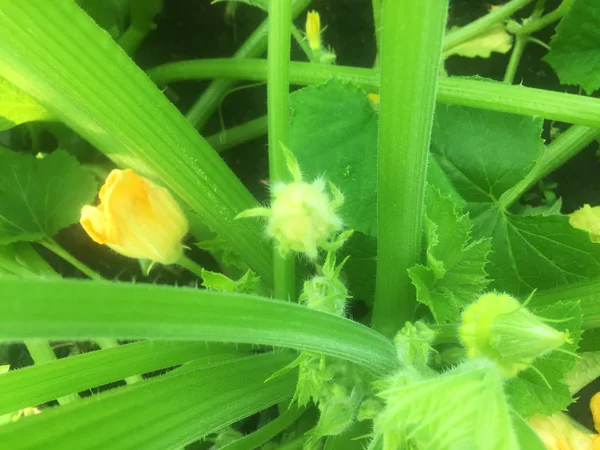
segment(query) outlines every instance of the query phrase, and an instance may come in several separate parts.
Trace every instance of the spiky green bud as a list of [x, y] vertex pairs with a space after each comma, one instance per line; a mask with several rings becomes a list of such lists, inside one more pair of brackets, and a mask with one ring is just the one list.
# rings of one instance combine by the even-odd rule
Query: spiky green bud
[[529, 311], [514, 298], [509, 295], [492, 292], [483, 295], [463, 311], [460, 329], [460, 337], [469, 358], [486, 357], [493, 361], [501, 368], [502, 374], [506, 377], [510, 377], [529, 367], [534, 359], [558, 348], [569, 341], [568, 331], [561, 332], [547, 325], [538, 317]]

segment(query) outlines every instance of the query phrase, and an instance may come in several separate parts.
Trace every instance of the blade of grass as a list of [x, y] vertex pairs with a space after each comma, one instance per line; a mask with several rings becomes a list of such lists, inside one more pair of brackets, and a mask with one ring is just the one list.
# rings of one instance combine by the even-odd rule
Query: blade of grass
[[216, 153], [116, 43], [101, 29], [73, 1], [56, 1], [51, 8], [35, 0], [12, 1], [0, 0], [0, 75], [35, 98], [57, 117], [77, 132], [122, 167], [131, 167], [161, 180], [209, 225], [239, 250], [250, 265], [270, 285], [272, 281], [272, 268], [270, 250], [262, 236], [260, 224], [232, 220], [240, 212], [257, 204], [252, 196]]
[[116, 381], [135, 374], [141, 374], [174, 366], [193, 360], [201, 359], [207, 364], [233, 358], [236, 352], [234, 345], [212, 344], [189, 342], [145, 341], [60, 359], [10, 372], [0, 376], [0, 415], [15, 411], [19, 409], [44, 403], [66, 394], [80, 392]]
[[294, 372], [290, 372], [265, 383], [265, 379], [292, 359], [290, 355], [279, 353], [262, 355], [206, 367], [193, 367], [187, 370], [178, 370], [142, 383], [112, 390], [64, 407], [50, 409], [41, 414], [24, 418], [12, 424], [0, 427], [0, 442], [7, 448], [15, 449], [36, 448], [63, 450], [68, 449], [153, 449], [180, 448], [216, 430], [290, 397], [293, 393], [295, 381]]
[[[212, 115], [225, 96], [235, 85], [235, 81], [230, 79], [214, 80], [191, 107], [186, 115], [187, 118], [194, 127], [201, 129]], [[267, 48], [269, 22], [265, 19], [247, 39], [233, 56], [233, 59], [243, 59], [260, 57], [266, 52]], [[292, 15], [294, 19], [303, 12], [306, 7], [310, 4], [311, 0], [294, 0], [292, 3]]]
[[[270, 1], [269, 7], [268, 57], [267, 64], [268, 153], [269, 157], [269, 175], [271, 185], [286, 182], [290, 179], [282, 147], [289, 147], [289, 69], [291, 45], [291, 24], [292, 18], [291, 3], [287, 1]], [[283, 257], [277, 248], [273, 248], [274, 286], [274, 297], [284, 300], [295, 300], [295, 270], [293, 257]]]
[[[600, 99], [515, 85], [465, 78], [449, 77], [440, 79], [438, 83], [437, 103], [450, 104], [530, 116], [538, 116], [545, 119], [600, 128]], [[267, 76], [267, 62], [263, 60], [247, 60], [207, 59], [185, 61], [162, 65], [150, 70], [149, 74], [156, 83], [163, 84], [182, 80], [220, 78], [242, 79], [253, 81], [265, 81]], [[359, 85], [368, 92], [379, 92], [379, 70], [341, 66], [321, 65], [298, 62], [290, 62], [290, 83], [298, 85], [320, 84], [334, 78]]]
[[317, 352], [349, 360], [380, 374], [393, 370], [398, 364], [393, 345], [390, 341], [372, 330], [353, 321], [313, 310], [295, 304], [253, 296], [165, 286], [70, 280], [34, 280], [0, 279], [0, 291], [3, 295], [3, 312], [0, 316], [0, 340], [21, 340], [31, 338], [66, 339], [89, 339], [94, 338], [196, 340], [263, 344]]
[[444, 0], [416, 2], [412, 0], [402, 0], [384, 5], [381, 59], [381, 97], [379, 121], [377, 216], [377, 269], [375, 299], [372, 316], [372, 327], [391, 338], [405, 322], [412, 320], [416, 304], [416, 293], [407, 271], [419, 262], [421, 251], [422, 229], [427, 166], [444, 29], [448, 3]]

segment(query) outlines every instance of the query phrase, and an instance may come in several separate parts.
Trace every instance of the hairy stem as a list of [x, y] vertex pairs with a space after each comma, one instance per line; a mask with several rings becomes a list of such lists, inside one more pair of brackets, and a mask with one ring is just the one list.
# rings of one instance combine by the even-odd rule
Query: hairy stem
[[[437, 99], [438, 103], [458, 105], [528, 116], [538, 116], [546, 119], [600, 128], [600, 99], [521, 86], [516, 86], [469, 79], [448, 77], [439, 79]], [[267, 65], [265, 60], [206, 59], [166, 64], [152, 69], [149, 74], [157, 84], [164, 84], [177, 81], [195, 79], [226, 78], [260, 81], [266, 80]], [[369, 92], [379, 92], [379, 70], [373, 69], [292, 62], [290, 66], [290, 83], [300, 85], [321, 84], [333, 78], [359, 85]]]

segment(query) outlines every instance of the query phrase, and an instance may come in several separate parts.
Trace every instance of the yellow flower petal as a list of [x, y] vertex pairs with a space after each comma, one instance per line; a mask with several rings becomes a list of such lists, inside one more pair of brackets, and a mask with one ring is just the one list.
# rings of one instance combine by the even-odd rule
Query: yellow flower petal
[[181, 241], [188, 230], [188, 222], [176, 201], [166, 189], [145, 178], [139, 176], [130, 169], [124, 170], [112, 170], [99, 193], [100, 203], [99, 207], [86, 206], [82, 209], [80, 223], [94, 241], [101, 244], [105, 244], [122, 255], [134, 258], [147, 259], [165, 264], [175, 263], [181, 255], [182, 249]]
[[561, 413], [550, 416], [534, 416], [528, 420], [529, 425], [535, 430], [538, 436], [548, 450], [597, 450], [595, 442], [596, 435], [587, 434], [575, 427], [567, 416]]

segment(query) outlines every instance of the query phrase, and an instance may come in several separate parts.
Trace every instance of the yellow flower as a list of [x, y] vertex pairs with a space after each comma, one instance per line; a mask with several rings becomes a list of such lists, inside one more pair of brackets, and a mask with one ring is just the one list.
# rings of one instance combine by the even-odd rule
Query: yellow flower
[[570, 214], [570, 224], [574, 227], [589, 232], [590, 238], [593, 242], [600, 242], [600, 206], [591, 207], [589, 204], [585, 204], [582, 208]]
[[[597, 434], [593, 434], [585, 432], [582, 427], [575, 427], [573, 423], [565, 414], [558, 413], [551, 416], [535, 416], [527, 420], [529, 424], [535, 431], [548, 450], [600, 450], [600, 436]], [[596, 393], [590, 402], [590, 406], [594, 420], [596, 431], [600, 431], [600, 393]]]
[[171, 264], [178, 260], [182, 252], [181, 241], [188, 231], [188, 223], [180, 207], [168, 190], [145, 178], [139, 176], [130, 169], [122, 170], [115, 169], [109, 175], [99, 193], [100, 204], [96, 207], [87, 205], [82, 208], [80, 222], [84, 229], [95, 242], [106, 245], [122, 255], [133, 258], [148, 259], [164, 264]]
[[321, 50], [321, 35], [320, 37], [321, 30], [320, 21], [320, 17], [319, 13], [315, 11], [312, 11], [308, 13], [305, 27], [306, 31], [306, 36], [311, 50]]

